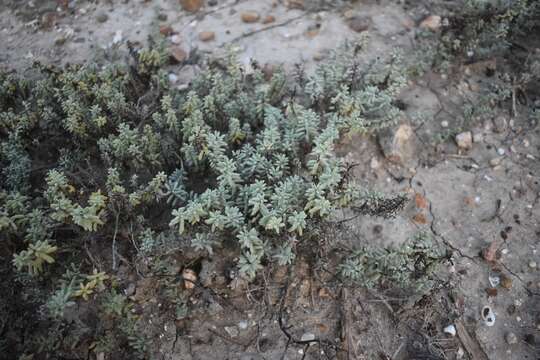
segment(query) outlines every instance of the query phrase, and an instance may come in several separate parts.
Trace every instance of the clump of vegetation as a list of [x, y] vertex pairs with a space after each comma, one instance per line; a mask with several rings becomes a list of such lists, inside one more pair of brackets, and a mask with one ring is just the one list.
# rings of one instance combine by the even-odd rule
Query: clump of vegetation
[[[37, 340], [12, 345], [31, 353], [70, 352], [64, 333], [78, 334], [65, 319], [67, 308], [92, 300], [104, 302], [105, 312], [98, 314], [117, 328], [122, 337], [99, 344], [104, 348], [131, 350], [144, 357], [144, 340], [137, 336], [138, 316], [131, 314], [124, 298], [116, 292], [117, 282], [110, 272], [118, 268], [119, 258], [156, 256], [172, 248], [191, 248], [212, 255], [218, 247], [231, 246], [239, 251], [238, 270], [242, 277], [252, 280], [268, 261], [287, 265], [295, 261], [295, 243], [309, 236], [310, 224], [324, 221], [336, 208], [353, 207], [362, 213], [383, 216], [397, 212], [406, 200], [402, 196], [387, 198], [358, 187], [348, 176], [349, 167], [332, 152], [340, 138], [350, 133], [372, 131], [392, 124], [401, 114], [393, 99], [407, 82], [402, 73], [400, 54], [394, 53], [389, 60], [362, 66], [355, 60], [361, 44], [346, 44], [311, 76], [298, 72], [292, 80], [279, 68], [268, 79], [255, 64], [249, 74], [232, 57], [201, 74], [187, 90], [170, 89], [162, 68], [167, 58], [159, 47], [134, 51], [129, 65], [109, 65], [102, 68], [90, 64], [59, 69], [37, 64], [27, 79], [14, 74], [0, 73], [0, 166], [0, 230], [4, 252], [11, 254], [16, 272], [11, 274], [27, 292], [24, 281], [38, 282], [43, 295], [31, 306], [43, 306], [44, 312], [31, 321], [54, 330], [47, 344]], [[85, 245], [88, 239], [99, 240], [111, 252], [101, 256], [108, 264], [99, 268], [80, 261], [89, 252]], [[105, 340], [109, 327], [91, 336]], [[185, 313], [185, 304], [178, 300], [176, 312]], [[171, 298], [181, 299], [183, 295], [176, 293]]]
[[432, 66], [443, 71], [449, 71], [453, 66], [481, 61], [506, 54], [510, 49], [523, 47], [520, 41], [525, 35], [535, 31], [540, 25], [540, 6], [537, 1], [523, 0], [514, 1], [500, 0], [463, 0], [439, 5], [436, 9], [443, 17], [440, 31], [435, 33], [425, 29], [418, 34], [418, 39], [421, 44], [421, 50], [418, 54], [419, 60], [423, 60], [425, 66]]
[[398, 287], [413, 287], [419, 291], [428, 289], [432, 286], [436, 273], [437, 268], [446, 257], [445, 251], [435, 243], [428, 233], [420, 233], [397, 248], [383, 248], [372, 246], [368, 246], [355, 250], [343, 263], [340, 267], [342, 277], [368, 288], [373, 288], [377, 286], [383, 286], [387, 288]]
[[540, 54], [529, 49], [536, 47], [538, 40], [529, 34], [536, 34], [540, 28], [540, 2], [525, 0], [512, 1], [500, 0], [463, 0], [459, 1], [434, 4], [434, 12], [441, 15], [441, 27], [436, 31], [421, 29], [416, 33], [418, 48], [411, 60], [410, 73], [414, 75], [420, 75], [426, 71], [435, 70], [451, 81], [458, 79], [480, 76], [482, 80], [472, 93], [465, 94], [460, 114], [452, 114], [453, 122], [451, 129], [442, 130], [446, 138], [467, 129], [473, 122], [492, 118], [500, 114], [501, 109], [506, 108], [511, 116], [525, 115], [533, 119], [538, 119], [538, 108], [530, 100], [528, 93], [535, 94], [540, 76]]

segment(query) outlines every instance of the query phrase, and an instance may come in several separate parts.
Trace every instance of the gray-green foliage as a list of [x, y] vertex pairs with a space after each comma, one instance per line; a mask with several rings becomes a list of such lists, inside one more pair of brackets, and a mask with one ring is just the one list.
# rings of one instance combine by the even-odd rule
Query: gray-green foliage
[[[197, 80], [184, 105], [179, 128], [184, 130], [177, 135], [187, 140], [181, 148], [185, 166], [192, 168], [207, 167], [211, 182], [204, 191], [188, 196], [180, 176], [174, 176], [169, 180], [170, 198], [183, 205], [172, 211], [173, 218], [170, 224], [181, 234], [192, 231], [191, 240], [194, 247], [211, 251], [211, 237], [231, 234], [237, 237], [242, 253], [239, 264], [240, 272], [252, 278], [270, 249], [275, 247], [279, 262], [288, 263], [295, 257], [282, 239], [285, 233], [302, 238], [308, 222], [323, 219], [332, 213], [336, 208], [353, 205], [361, 200], [363, 193], [345, 178], [347, 167], [333, 152], [335, 144], [344, 133], [372, 130], [387, 125], [397, 118], [399, 111], [391, 102], [406, 81], [398, 70], [400, 58], [396, 52], [386, 64], [371, 64], [363, 70], [356, 62], [355, 51], [359, 51], [358, 45], [343, 52], [337, 52], [329, 63], [323, 65], [306, 80], [303, 92], [283, 102], [284, 87], [281, 73], [277, 73], [268, 84], [262, 81], [262, 73], [257, 71], [252, 76], [252, 91], [237, 91], [246, 85], [240, 68], [234, 63], [228, 63], [228, 73], [210, 72]], [[377, 77], [372, 74], [374, 67], [378, 69]], [[201, 229], [211, 235], [200, 234]]]
[[381, 285], [391, 286], [424, 288], [428, 286], [433, 279], [437, 268], [445, 258], [445, 251], [426, 233], [420, 233], [396, 248], [386, 248], [370, 245], [354, 251], [340, 266], [340, 272], [343, 277], [369, 288]]
[[413, 61], [425, 69], [431, 65], [443, 70], [447, 71], [458, 62], [473, 62], [502, 55], [513, 46], [519, 46], [520, 39], [537, 30], [540, 25], [540, 3], [533, 0], [462, 0], [444, 3], [438, 10], [444, 17], [443, 26], [440, 33], [434, 34], [426, 30], [418, 34], [421, 46]]
[[[281, 69], [276, 69], [269, 80], [257, 66], [249, 74], [233, 57], [202, 72], [186, 90], [169, 89], [163, 70], [166, 57], [160, 49], [133, 51], [129, 65], [108, 65], [102, 68], [91, 64], [60, 69], [36, 64], [31, 82], [13, 74], [0, 73], [0, 241], [12, 255], [15, 269], [30, 273], [36, 281], [55, 274], [68, 264], [88, 255], [87, 242], [95, 242], [112, 251], [114, 264], [117, 243], [122, 243], [123, 256], [127, 256], [126, 246], [131, 247], [151, 266], [157, 266], [161, 254], [189, 247], [213, 256], [219, 246], [231, 244], [239, 254], [237, 267], [244, 276], [253, 279], [267, 261], [285, 265], [294, 262], [297, 242], [310, 239], [311, 224], [322, 221], [339, 207], [354, 207], [363, 213], [385, 215], [400, 207], [402, 198], [386, 200], [356, 186], [349, 178], [349, 167], [334, 152], [335, 145], [348, 133], [373, 131], [394, 122], [401, 113], [393, 100], [405, 84], [399, 54], [395, 53], [387, 60], [361, 65], [357, 55], [365, 44], [348, 44], [331, 56], [329, 61], [309, 76], [290, 77]], [[46, 308], [58, 331], [64, 310], [74, 301], [102, 300], [103, 281], [89, 280], [92, 276], [108, 278], [103, 269], [80, 269], [90, 275], [74, 277], [69, 281], [51, 281]], [[138, 356], [145, 357], [145, 344], [136, 327], [137, 319], [126, 312], [127, 307], [118, 305], [119, 298], [111, 295], [106, 311], [126, 318], [116, 324]], [[176, 304], [178, 314], [185, 313], [188, 305], [181, 301]], [[112, 351], [123, 351], [105, 340], [102, 345]], [[171, 298], [182, 298], [183, 293], [175, 293]]]

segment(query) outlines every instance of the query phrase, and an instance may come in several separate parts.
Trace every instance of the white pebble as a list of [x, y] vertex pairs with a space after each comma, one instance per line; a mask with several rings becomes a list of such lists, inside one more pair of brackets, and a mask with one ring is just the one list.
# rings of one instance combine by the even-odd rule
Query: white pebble
[[243, 320], [238, 323], [238, 327], [243, 330], [247, 329], [248, 327], [248, 322], [244, 320]]
[[504, 155], [506, 151], [505, 150], [504, 148], [499, 148], [498, 147], [497, 152], [500, 156]]
[[443, 331], [447, 334], [453, 337], [454, 336], [456, 335], [456, 329], [454, 325], [452, 324], [447, 326], [446, 326]]
[[178, 76], [177, 75], [173, 73], [169, 73], [168, 75], [168, 79], [171, 84], [175, 84], [178, 80]]
[[312, 341], [316, 339], [315, 335], [312, 333], [304, 333], [301, 338], [301, 341]]
[[113, 44], [117, 44], [121, 42], [123, 38], [122, 32], [121, 30], [117, 30], [115, 33], [115, 34], [112, 41]]

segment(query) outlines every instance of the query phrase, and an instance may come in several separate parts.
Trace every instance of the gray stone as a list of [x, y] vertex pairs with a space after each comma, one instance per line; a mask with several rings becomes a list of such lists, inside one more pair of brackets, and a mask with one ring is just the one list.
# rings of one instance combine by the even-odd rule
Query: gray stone
[[378, 136], [378, 141], [384, 156], [390, 161], [402, 165], [408, 163], [413, 157], [415, 153], [416, 143], [415, 135], [413, 129], [410, 125], [404, 123], [396, 127], [388, 128], [381, 131]]
[[468, 150], [472, 148], [472, 133], [469, 131], [465, 132], [463, 132], [457, 135], [456, 134], [455, 140], [459, 148], [464, 150]]
[[135, 293], [136, 287], [135, 283], [130, 283], [126, 288], [124, 291], [126, 296], [131, 296]]
[[361, 16], [355, 16], [348, 20], [348, 24], [351, 29], [356, 32], [363, 32], [369, 29], [369, 28], [371, 24], [371, 19], [367, 17]]
[[494, 131], [498, 133], [502, 133], [506, 131], [508, 127], [508, 123], [507, 118], [501, 115], [499, 116], [498, 116], [493, 119]]
[[518, 343], [518, 339], [516, 335], [512, 332], [510, 332], [506, 334], [505, 338], [508, 344], [513, 345]]
[[316, 338], [315, 334], [307, 332], [303, 334], [300, 340], [303, 341], [312, 341], [316, 339]]

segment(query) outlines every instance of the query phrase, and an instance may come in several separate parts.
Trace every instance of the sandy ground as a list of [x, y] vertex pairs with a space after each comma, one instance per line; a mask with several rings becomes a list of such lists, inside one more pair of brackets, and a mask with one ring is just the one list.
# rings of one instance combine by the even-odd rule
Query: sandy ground
[[[302, 267], [308, 260], [299, 262], [292, 293], [285, 296], [289, 308], [297, 310], [286, 315], [293, 335], [299, 338], [306, 332], [313, 332], [322, 338], [339, 336], [339, 311], [351, 312], [352, 359], [421, 359], [422, 349], [435, 347], [444, 349], [444, 359], [474, 359], [459, 324], [463, 324], [472, 341], [488, 359], [537, 359], [539, 355], [540, 288], [539, 265], [540, 221], [540, 128], [528, 119], [501, 113], [509, 121], [505, 129], [497, 128], [491, 120], [469, 125], [475, 140], [470, 151], [459, 150], [453, 140], [437, 141], [437, 134], [456, 127], [455, 115], [466, 97], [474, 95], [474, 83], [483, 76], [473, 73], [443, 80], [438, 74], [428, 74], [413, 81], [401, 97], [406, 107], [404, 124], [420, 109], [429, 119], [424, 125], [413, 124], [412, 152], [402, 164], [396, 165], [384, 158], [375, 136], [355, 137], [344, 142], [337, 151], [360, 165], [354, 168], [358, 181], [370, 188], [386, 192], [401, 191], [424, 198], [428, 206], [413, 202], [394, 220], [385, 220], [363, 217], [349, 223], [349, 237], [343, 240], [354, 246], [365, 244], [399, 244], [424, 229], [452, 250], [452, 262], [444, 272], [445, 286], [396, 315], [391, 301], [379, 299], [371, 293], [356, 289], [347, 294], [326, 295], [322, 290], [330, 279], [316, 279]], [[290, 69], [301, 63], [309, 70], [340, 42], [364, 36], [348, 27], [348, 16], [368, 18], [370, 41], [365, 57], [387, 56], [391, 48], [400, 47], [407, 55], [414, 46], [414, 32], [422, 12], [407, 12], [393, 1], [356, 2], [347, 8], [312, 12], [288, 8], [279, 2], [255, 0], [233, 2], [220, 1], [193, 14], [183, 11], [176, 0], [91, 2], [71, 1], [66, 10], [53, 1], [16, 2], [5, 0], [0, 12], [0, 67], [22, 69], [36, 60], [54, 64], [78, 63], [91, 60], [120, 59], [125, 55], [127, 41], [144, 44], [149, 35], [158, 32], [161, 26], [170, 26], [175, 33], [168, 41], [191, 55], [188, 64], [171, 66], [170, 71], [178, 86], [186, 85], [199, 70], [195, 55], [220, 56], [228, 45], [235, 47], [242, 63], [249, 64], [251, 58], [262, 64], [283, 64]], [[262, 299], [245, 302], [242, 309], [209, 299], [215, 304], [213, 313], [201, 314], [187, 327], [166, 319], [154, 319], [154, 326], [162, 328], [158, 347], [163, 359], [215, 359], [217, 350], [221, 359], [301, 359], [308, 352], [307, 358], [333, 358], [332, 349], [319, 345], [307, 348], [298, 344], [289, 344], [279, 325], [278, 316], [267, 316]], [[489, 276], [502, 276], [512, 281], [509, 289], [499, 287], [497, 296], [488, 296]], [[263, 17], [273, 15], [275, 22], [247, 24], [241, 21], [240, 14], [254, 9]], [[495, 267], [481, 257], [481, 251], [495, 241], [501, 257]], [[496, 314], [495, 326], [487, 327], [481, 317], [481, 309], [489, 305]], [[243, 321], [249, 324], [232, 338], [224, 329]], [[450, 323], [458, 326], [458, 337], [452, 338], [441, 330]], [[214, 41], [202, 42], [198, 36], [203, 31], [215, 31]], [[511, 332], [517, 335], [517, 344], [508, 344], [507, 335]], [[269, 284], [281, 274], [268, 274]], [[276, 312], [279, 304], [269, 300]]]

